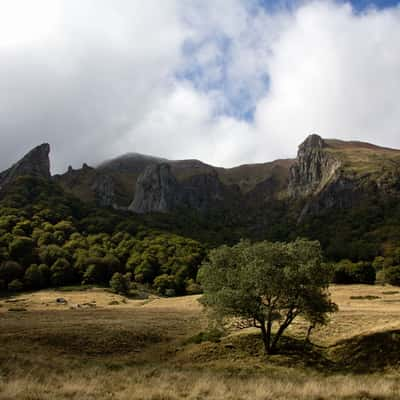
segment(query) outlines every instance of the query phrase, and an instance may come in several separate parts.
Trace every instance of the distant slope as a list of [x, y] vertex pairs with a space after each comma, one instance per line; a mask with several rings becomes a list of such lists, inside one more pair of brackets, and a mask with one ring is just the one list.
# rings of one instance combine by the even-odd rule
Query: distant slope
[[[363, 142], [332, 139], [323, 139], [317, 135], [310, 135], [299, 147], [297, 159], [277, 160], [272, 162], [242, 165], [234, 168], [225, 168], [215, 167], [198, 160], [169, 160], [164, 158], [136, 153], [129, 153], [106, 161], [93, 168], [86, 166], [78, 170], [69, 169], [67, 173], [55, 177], [56, 181], [68, 192], [85, 201], [95, 202], [101, 206], [128, 207], [134, 201], [138, 179], [147, 169], [154, 165], [169, 164], [170, 183], [176, 178], [176, 189], [166, 189], [173, 204], [164, 206], [165, 212], [180, 206], [195, 207], [201, 204], [203, 209], [210, 206], [201, 199], [220, 198], [219, 204], [236, 204], [238, 200], [237, 193], [241, 193], [247, 207], [260, 207], [264, 201], [275, 199], [301, 199], [307, 197], [314, 197], [314, 205], [307, 208], [304, 212], [312, 212], [328, 206], [351, 206], [352, 201], [342, 200], [333, 184], [352, 187], [348, 182], [362, 179], [369, 185], [391, 185], [399, 173], [400, 163], [400, 150], [386, 148]], [[140, 192], [141, 200], [151, 197], [153, 203], [162, 198], [164, 188], [154, 182], [161, 178], [156, 174], [147, 172], [146, 180], [140, 180]], [[334, 195], [327, 193], [331, 201], [323, 200], [321, 206], [315, 206], [315, 197], [325, 193], [333, 188]], [[141, 204], [140, 210], [151, 210], [153, 206]], [[163, 206], [158, 204], [155, 209], [162, 210]], [[173, 190], [181, 191], [175, 197]], [[151, 192], [159, 191], [158, 195]], [[218, 203], [213, 202], [212, 208]]]

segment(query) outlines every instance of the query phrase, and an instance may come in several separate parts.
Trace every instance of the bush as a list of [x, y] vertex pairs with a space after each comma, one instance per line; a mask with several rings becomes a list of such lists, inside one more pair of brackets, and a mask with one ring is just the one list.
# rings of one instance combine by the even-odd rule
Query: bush
[[[154, 279], [154, 283], [153, 285], [154, 287], [160, 294], [165, 295], [171, 296], [175, 295], [175, 277], [171, 275], [163, 274], [158, 276]], [[168, 290], [168, 295], [167, 293]]]
[[357, 284], [355, 283], [371, 284], [375, 283], [376, 277], [376, 272], [374, 267], [370, 263], [366, 262], [360, 262], [354, 263], [349, 260], [342, 260], [334, 266], [333, 283], [342, 284]]
[[101, 284], [106, 282], [107, 280], [107, 266], [102, 263], [95, 263], [97, 264], [92, 264], [88, 266], [83, 276], [83, 284], [89, 284], [87, 283], [97, 284]]
[[30, 237], [15, 237], [13, 241], [9, 244], [9, 251], [10, 257], [19, 261], [22, 263], [26, 263], [32, 260], [35, 246], [34, 242]]
[[112, 291], [116, 293], [125, 295], [129, 292], [131, 284], [130, 279], [130, 274], [128, 274], [122, 275], [121, 273], [117, 272], [115, 272], [110, 281], [110, 287]]
[[11, 282], [10, 282], [8, 286], [8, 290], [17, 292], [18, 291], [22, 291], [24, 288], [24, 286], [21, 280], [17, 279], [16, 279]]
[[57, 286], [62, 286], [69, 285], [73, 283], [75, 277], [74, 272], [69, 262], [65, 258], [60, 258], [53, 264], [50, 270], [51, 274], [51, 281], [52, 285]]
[[400, 265], [396, 266], [394, 266], [388, 267], [384, 269], [384, 276], [385, 282], [395, 286], [400, 286]]
[[193, 295], [196, 294], [200, 294], [202, 293], [202, 289], [201, 286], [192, 279], [191, 279], [187, 282], [186, 287], [186, 293], [189, 294]]
[[35, 289], [43, 288], [47, 286], [49, 282], [49, 277], [50, 271], [47, 265], [43, 264], [39, 265], [33, 264], [25, 271], [24, 280], [27, 286], [27, 287]]
[[4, 261], [0, 266], [0, 280], [2, 280], [7, 283], [6, 284], [14, 280], [22, 277], [24, 272], [23, 269], [20, 264], [14, 261]]

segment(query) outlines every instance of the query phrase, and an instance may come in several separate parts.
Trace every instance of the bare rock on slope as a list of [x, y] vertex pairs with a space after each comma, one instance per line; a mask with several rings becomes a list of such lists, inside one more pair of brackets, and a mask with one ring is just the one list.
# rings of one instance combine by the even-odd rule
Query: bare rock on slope
[[20, 160], [8, 169], [0, 173], [0, 191], [3, 191], [19, 177], [28, 175], [46, 179], [50, 179], [50, 167], [49, 156], [50, 148], [49, 144], [45, 143], [36, 147], [29, 152]]

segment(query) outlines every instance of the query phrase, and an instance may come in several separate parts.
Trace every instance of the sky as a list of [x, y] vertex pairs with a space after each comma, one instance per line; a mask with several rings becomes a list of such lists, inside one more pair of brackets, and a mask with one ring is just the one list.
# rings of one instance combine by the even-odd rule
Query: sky
[[295, 156], [299, 144], [311, 133], [319, 133], [322, 137], [366, 141], [400, 149], [400, 1], [386, 0], [342, 0], [77, 0], [0, 0], [0, 170], [5, 169], [34, 146], [44, 142], [51, 144], [52, 173], [63, 173], [69, 165], [78, 168], [85, 162], [92, 165], [127, 152], [136, 152], [174, 159], [195, 158], [214, 165], [226, 167]]

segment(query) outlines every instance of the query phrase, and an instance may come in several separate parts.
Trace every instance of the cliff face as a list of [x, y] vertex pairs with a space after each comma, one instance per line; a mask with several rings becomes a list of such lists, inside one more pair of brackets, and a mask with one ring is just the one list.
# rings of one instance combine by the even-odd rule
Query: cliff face
[[29, 152], [20, 160], [8, 169], [0, 173], [0, 191], [4, 191], [10, 185], [14, 182], [17, 177], [28, 175], [50, 180], [50, 167], [49, 156], [50, 148], [49, 144], [45, 143], [36, 147]]
[[145, 170], [139, 177], [136, 183], [135, 197], [128, 209], [137, 213], [160, 212], [168, 212], [181, 207], [190, 208], [198, 210], [204, 210], [217, 204], [223, 202], [226, 196], [226, 190], [215, 172], [207, 174], [193, 175], [179, 182], [173, 173], [170, 165], [165, 163], [148, 166]]
[[299, 147], [296, 163], [290, 168], [290, 176], [288, 192], [291, 197], [305, 197], [316, 194], [320, 191], [335, 179], [341, 166], [341, 162], [337, 159], [325, 149], [327, 145], [321, 137], [317, 135], [310, 135]]
[[202, 211], [217, 208], [230, 208], [235, 213], [255, 212], [268, 214], [266, 207], [277, 205], [286, 209], [288, 214], [298, 216], [300, 220], [309, 215], [315, 215], [334, 208], [350, 208], [357, 205], [368, 196], [398, 196], [400, 192], [400, 151], [376, 146], [366, 143], [324, 139], [317, 135], [311, 135], [299, 146], [297, 158], [293, 160], [278, 160], [270, 163], [252, 164], [227, 169], [214, 167], [197, 160], [184, 160], [174, 161], [132, 153], [108, 161], [95, 168], [86, 166], [78, 170], [70, 169], [67, 173], [54, 178], [66, 191], [85, 201], [92, 201], [102, 206], [111, 206], [117, 208], [127, 208], [137, 213], [158, 212], [168, 212], [184, 207]]
[[364, 200], [379, 198], [400, 197], [400, 170], [398, 166], [400, 161], [400, 154], [398, 150], [384, 148], [361, 142], [347, 142], [336, 140], [324, 140], [316, 135], [310, 135], [299, 147], [298, 155], [295, 164], [291, 167], [288, 189], [289, 198], [303, 202], [303, 207], [299, 215], [300, 222], [307, 216], [320, 214], [331, 209], [347, 209], [359, 206]]
[[160, 212], [167, 212], [172, 210], [178, 206], [180, 202], [181, 192], [176, 178], [172, 175], [170, 166], [167, 164], [155, 164], [146, 168], [142, 175], [137, 179], [136, 186], [135, 196], [128, 209], [137, 213]]

